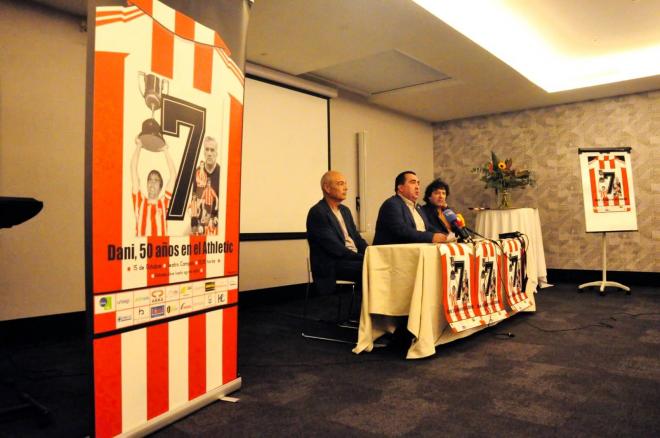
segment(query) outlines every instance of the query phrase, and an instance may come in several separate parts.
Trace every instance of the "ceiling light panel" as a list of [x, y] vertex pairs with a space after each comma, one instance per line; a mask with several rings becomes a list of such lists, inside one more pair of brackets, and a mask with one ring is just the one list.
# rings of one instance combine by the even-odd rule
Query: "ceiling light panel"
[[[626, 24], [626, 28], [635, 29], [635, 39], [643, 41], [635, 48], [625, 41], [625, 32], [620, 35], [621, 44], [609, 43], [610, 50], [603, 50], [603, 45], [594, 40], [593, 50], [583, 47], [574, 51], [566, 41], [567, 33], [562, 30], [562, 15], [567, 21], [577, 16], [588, 16], [590, 7], [601, 17], [608, 14], [607, 4], [617, 1], [617, 7], [611, 9], [611, 21], [627, 22], [635, 13], [649, 23], [660, 23], [660, 7], [648, 8], [648, 3], [636, 7], [635, 2], [625, 2], [630, 14], [622, 14], [620, 0], [576, 1], [546, 0], [412, 0], [416, 3], [509, 65], [532, 82], [548, 92], [557, 92], [653, 76], [660, 74], [660, 26], [650, 26], [645, 38], [639, 39], [639, 29]], [[539, 16], [539, 7], [555, 13]], [[659, 15], [657, 20], [648, 19], [648, 13]], [[585, 41], [591, 37], [587, 32], [580, 40]], [[585, 33], [589, 27], [585, 21]], [[552, 19], [541, 20], [543, 16]], [[618, 27], [610, 32], [618, 32]]]

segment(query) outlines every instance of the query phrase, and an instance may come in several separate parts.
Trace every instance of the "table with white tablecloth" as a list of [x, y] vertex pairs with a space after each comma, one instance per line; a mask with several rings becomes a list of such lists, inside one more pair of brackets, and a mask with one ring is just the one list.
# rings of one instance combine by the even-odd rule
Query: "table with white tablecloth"
[[[366, 253], [363, 270], [363, 278], [362, 303], [357, 345], [353, 351], [357, 353], [373, 350], [374, 341], [386, 332], [393, 332], [398, 324], [407, 319], [406, 328], [414, 337], [407, 354], [408, 359], [427, 357], [434, 354], [436, 346], [470, 335], [492, 324], [457, 332], [451, 330], [444, 315], [441, 284], [442, 274], [438, 245], [430, 244], [401, 244], [393, 245], [369, 246]], [[531, 303], [527, 311], [534, 311], [535, 307], [533, 294], [529, 294]]]
[[489, 239], [498, 239], [499, 234], [518, 231], [526, 235], [528, 240], [527, 255], [527, 272], [528, 280], [526, 292], [535, 292], [538, 286], [543, 287], [547, 285], [547, 274], [539, 212], [537, 208], [513, 208], [511, 209], [503, 209], [483, 210], [477, 212], [475, 231]]

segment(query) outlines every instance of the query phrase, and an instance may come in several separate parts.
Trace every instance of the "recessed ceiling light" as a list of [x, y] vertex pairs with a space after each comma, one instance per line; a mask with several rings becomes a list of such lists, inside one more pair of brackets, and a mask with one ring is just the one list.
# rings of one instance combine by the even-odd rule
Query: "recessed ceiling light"
[[514, 0], [412, 0], [416, 3], [506, 63], [528, 79], [548, 92], [557, 92], [653, 76], [660, 74], [660, 41], [641, 47], [616, 50], [605, 53], [581, 54], [571, 53], [562, 45], [553, 40], [553, 22], [543, 23], [543, 28], [538, 26], [539, 21], [528, 20], [520, 7], [521, 3]]

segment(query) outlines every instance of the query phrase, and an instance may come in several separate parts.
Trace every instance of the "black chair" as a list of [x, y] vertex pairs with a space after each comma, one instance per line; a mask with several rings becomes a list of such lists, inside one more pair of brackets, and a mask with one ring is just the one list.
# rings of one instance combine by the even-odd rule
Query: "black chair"
[[[355, 301], [356, 287], [356, 283], [351, 281], [341, 280], [336, 280], [334, 294], [337, 299], [337, 313], [335, 321], [329, 321], [321, 319], [312, 319], [308, 318], [308, 309], [310, 298], [310, 292], [313, 286], [313, 278], [309, 256], [306, 260], [307, 268], [307, 274], [308, 280], [306, 285], [306, 289], [303, 313], [303, 326], [301, 334], [304, 338], [350, 344], [355, 344], [356, 342], [328, 335], [328, 336], [313, 335], [309, 333], [308, 322], [313, 321], [328, 324], [344, 329], [357, 330], [358, 326], [356, 320], [350, 319]], [[342, 299], [341, 295], [337, 293], [339, 288], [345, 286], [351, 286], [351, 295], [349, 305], [348, 316], [342, 320]]]

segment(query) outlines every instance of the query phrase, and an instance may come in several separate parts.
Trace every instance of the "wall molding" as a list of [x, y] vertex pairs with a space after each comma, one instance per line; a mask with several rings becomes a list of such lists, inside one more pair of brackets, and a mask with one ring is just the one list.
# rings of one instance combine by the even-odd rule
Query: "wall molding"
[[[548, 279], [548, 283], [574, 283], [577, 285], [588, 282], [594, 281], [598, 281], [602, 279], [602, 270], [560, 269], [547, 269]], [[615, 271], [607, 271], [607, 280], [616, 281], [628, 286], [631, 285], [653, 287], [660, 285], [660, 272]]]
[[80, 336], [81, 340], [85, 334], [86, 322], [86, 311], [77, 311], [66, 313], [0, 321], [0, 345], [7, 346], [17, 344], [26, 344], [64, 339]]

